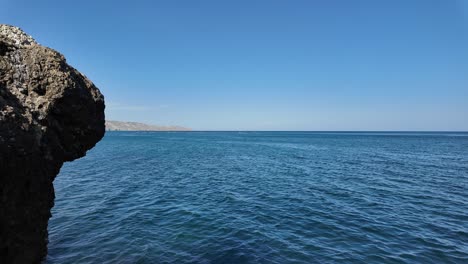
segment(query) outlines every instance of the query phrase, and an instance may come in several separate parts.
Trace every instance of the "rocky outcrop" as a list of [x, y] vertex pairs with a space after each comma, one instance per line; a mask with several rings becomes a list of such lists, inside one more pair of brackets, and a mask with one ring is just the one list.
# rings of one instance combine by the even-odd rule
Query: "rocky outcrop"
[[81, 157], [103, 137], [105, 131], [104, 120], [104, 98], [94, 84], [78, 71], [67, 64], [63, 55], [49, 48], [40, 45], [18, 28], [6, 25], [0, 25], [0, 205], [0, 263], [39, 263], [47, 254], [47, 224], [51, 215], [50, 210], [54, 204], [53, 180], [58, 173], [63, 163]]

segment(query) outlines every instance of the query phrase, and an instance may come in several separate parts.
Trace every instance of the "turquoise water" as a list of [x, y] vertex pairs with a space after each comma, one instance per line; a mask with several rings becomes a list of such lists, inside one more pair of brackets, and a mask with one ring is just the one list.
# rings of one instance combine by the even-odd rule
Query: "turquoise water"
[[56, 200], [49, 226], [49, 255], [45, 263], [468, 263], [468, 133], [330, 133], [274, 132], [108, 132], [103, 140], [84, 158], [65, 165], [55, 182]]

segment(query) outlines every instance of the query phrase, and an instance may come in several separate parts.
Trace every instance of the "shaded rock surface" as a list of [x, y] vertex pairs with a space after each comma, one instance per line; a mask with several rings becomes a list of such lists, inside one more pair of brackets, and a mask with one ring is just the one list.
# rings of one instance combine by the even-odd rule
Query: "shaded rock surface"
[[47, 227], [50, 211], [54, 204], [54, 196], [53, 181], [64, 162], [80, 158], [102, 138], [105, 132], [104, 117], [104, 98], [94, 84], [78, 71], [67, 64], [63, 55], [49, 48], [40, 45], [31, 37], [16, 27], [0, 24], [0, 207], [0, 263], [39, 263], [47, 254]]

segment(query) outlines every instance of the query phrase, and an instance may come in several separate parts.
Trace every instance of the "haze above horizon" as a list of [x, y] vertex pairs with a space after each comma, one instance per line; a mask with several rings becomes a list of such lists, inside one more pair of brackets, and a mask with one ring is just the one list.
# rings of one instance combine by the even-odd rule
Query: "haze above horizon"
[[64, 54], [68, 62], [90, 78], [101, 90], [106, 98], [106, 119], [165, 125], [181, 125], [197, 130], [241, 130], [382, 131], [468, 131], [468, 1], [418, 0], [373, 1], [369, 0], [295, 1], [262, 0], [216, 1], [85, 1], [41, 1], [1, 0], [0, 22], [19, 26], [39, 42]]

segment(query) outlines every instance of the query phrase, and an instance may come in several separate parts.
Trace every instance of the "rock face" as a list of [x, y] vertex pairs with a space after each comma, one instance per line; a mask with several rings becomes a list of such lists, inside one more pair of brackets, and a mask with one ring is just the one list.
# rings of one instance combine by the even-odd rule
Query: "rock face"
[[49, 48], [40, 45], [32, 38], [16, 27], [0, 24], [0, 240], [0, 263], [39, 263], [47, 254], [47, 224], [51, 215], [50, 210], [54, 204], [54, 196], [53, 181], [64, 162], [80, 158], [102, 138], [105, 132], [104, 117], [104, 98], [92, 82], [79, 72], [67, 64], [63, 55]]

